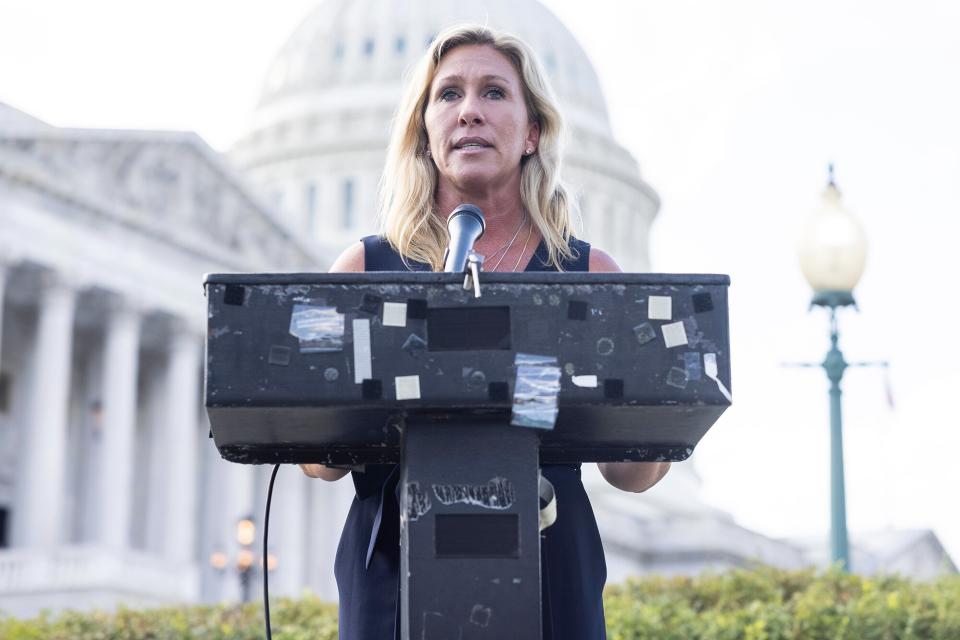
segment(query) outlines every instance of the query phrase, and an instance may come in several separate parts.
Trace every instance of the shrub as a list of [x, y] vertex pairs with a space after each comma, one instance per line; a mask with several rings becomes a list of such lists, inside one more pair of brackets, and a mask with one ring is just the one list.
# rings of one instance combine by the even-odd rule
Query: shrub
[[960, 576], [950, 575], [931, 582], [919, 582], [896, 576], [867, 577], [847, 574], [835, 570], [819, 573], [814, 570], [790, 571], [763, 567], [751, 570], [736, 570], [690, 578], [645, 578], [628, 580], [625, 584], [609, 586], [604, 594], [609, 640], [734, 640], [912, 640], [960, 640]]
[[[693, 578], [656, 576], [632, 579], [623, 584], [608, 586], [604, 595], [608, 637], [615, 640], [960, 640], [960, 576], [946, 576], [932, 582], [919, 582], [896, 576], [866, 577], [838, 572], [788, 571], [765, 567], [708, 574]], [[263, 637], [263, 612], [260, 603], [230, 606], [196, 606], [137, 611], [123, 608], [115, 612], [46, 614], [30, 620], [0, 618], [0, 638], [7, 640], [189, 640], [255, 640]], [[277, 599], [271, 606], [273, 637], [279, 640], [335, 640], [337, 636], [337, 607], [309, 595], [298, 599]]]
[[[248, 603], [243, 605], [223, 606], [198, 606], [140, 610], [121, 608], [113, 614], [101, 612], [88, 613], [68, 612], [55, 616], [45, 614], [31, 620], [0, 619], [0, 638], [7, 640], [185, 640], [261, 640], [264, 635], [262, 603]], [[311, 595], [298, 599], [281, 598], [271, 602], [272, 635], [277, 640], [337, 640], [337, 605], [323, 602]]]

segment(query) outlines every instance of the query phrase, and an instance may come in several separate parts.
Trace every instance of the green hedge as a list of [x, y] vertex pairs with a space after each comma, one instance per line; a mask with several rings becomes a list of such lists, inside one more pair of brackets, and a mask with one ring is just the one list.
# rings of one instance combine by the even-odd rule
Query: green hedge
[[[931, 582], [917, 582], [894, 576], [870, 578], [836, 572], [792, 571], [763, 568], [684, 578], [649, 577], [609, 586], [604, 596], [609, 640], [779, 640], [906, 640], [911, 639], [960, 640], [960, 576], [947, 576]], [[262, 607], [257, 602], [242, 606], [200, 606], [143, 611], [121, 610], [114, 615], [69, 613], [26, 620], [0, 619], [0, 638], [7, 640], [55, 639], [60, 640], [180, 640], [190, 638], [205, 640], [251, 640], [263, 637]], [[273, 637], [279, 640], [336, 640], [336, 607], [312, 597], [297, 599], [279, 599], [272, 605]]]
[[611, 640], [644, 639], [671, 640], [827, 640], [960, 640], [960, 576], [952, 575], [929, 582], [918, 582], [895, 576], [869, 578], [837, 572], [791, 571], [763, 568], [750, 571], [739, 570], [693, 578], [647, 578], [609, 587], [604, 594], [608, 633]]

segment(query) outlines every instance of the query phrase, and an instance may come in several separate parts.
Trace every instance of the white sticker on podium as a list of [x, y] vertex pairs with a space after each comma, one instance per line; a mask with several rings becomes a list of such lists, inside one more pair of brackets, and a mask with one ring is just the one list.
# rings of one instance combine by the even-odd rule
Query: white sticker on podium
[[732, 396], [730, 392], [719, 378], [718, 372], [717, 355], [714, 353], [703, 353], [704, 369], [705, 375], [716, 383], [721, 393], [727, 401], [732, 403]]
[[571, 378], [574, 385], [578, 387], [589, 388], [596, 388], [598, 385], [598, 380], [596, 375], [576, 375]]
[[383, 305], [382, 322], [383, 326], [402, 327], [406, 327], [407, 307], [406, 303], [384, 302]]
[[662, 331], [666, 348], [670, 348], [679, 346], [688, 345], [687, 335], [682, 320], [674, 323], [668, 324], [662, 326]]
[[372, 361], [371, 348], [370, 325], [369, 319], [364, 318], [352, 320], [355, 383], [360, 384], [366, 379], [372, 379]]
[[420, 391], [419, 375], [412, 375], [408, 376], [395, 376], [396, 400], [403, 400], [420, 399], [421, 396]]
[[672, 298], [668, 296], [650, 296], [648, 300], [648, 318], [652, 320], [672, 320]]

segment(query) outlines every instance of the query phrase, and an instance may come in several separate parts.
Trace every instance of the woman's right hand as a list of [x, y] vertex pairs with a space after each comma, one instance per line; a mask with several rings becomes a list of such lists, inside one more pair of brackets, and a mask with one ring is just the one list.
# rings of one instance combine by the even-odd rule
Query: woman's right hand
[[[364, 248], [361, 241], [350, 245], [335, 261], [329, 271], [330, 273], [345, 272], [363, 272], [365, 268], [365, 261]], [[300, 464], [301, 468], [306, 475], [312, 478], [319, 478], [329, 481], [336, 481], [348, 474], [350, 469], [334, 468], [319, 464]]]
[[317, 464], [299, 464], [301, 468], [306, 475], [312, 478], [318, 478], [330, 481], [336, 481], [343, 477], [349, 473], [349, 469], [337, 468], [329, 467], [325, 465]]

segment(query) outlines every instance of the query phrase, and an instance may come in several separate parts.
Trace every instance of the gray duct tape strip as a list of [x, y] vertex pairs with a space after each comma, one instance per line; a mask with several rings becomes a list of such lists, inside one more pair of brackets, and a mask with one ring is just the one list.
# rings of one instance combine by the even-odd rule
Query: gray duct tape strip
[[545, 505], [540, 508], [539, 515], [539, 530], [542, 531], [551, 526], [556, 521], [557, 515], [557, 504], [555, 492], [553, 485], [542, 474], [538, 476], [539, 496], [541, 503]]
[[337, 312], [335, 307], [300, 304], [296, 304], [293, 308], [290, 323], [289, 332], [299, 339], [299, 348], [301, 353], [309, 353], [343, 351], [344, 322], [344, 315]]
[[511, 425], [545, 429], [553, 429], [557, 418], [558, 408], [557, 399], [560, 389], [560, 368], [555, 357], [517, 353], [515, 357], [516, 373], [512, 410]]

